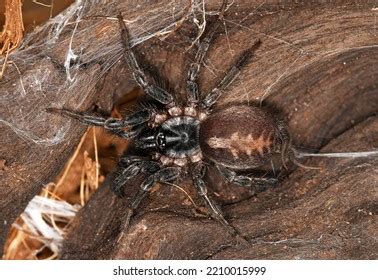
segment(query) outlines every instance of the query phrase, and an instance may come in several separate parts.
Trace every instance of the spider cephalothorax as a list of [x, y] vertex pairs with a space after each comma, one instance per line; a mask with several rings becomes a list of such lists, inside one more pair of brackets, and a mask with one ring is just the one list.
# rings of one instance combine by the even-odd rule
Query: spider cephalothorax
[[202, 113], [197, 113], [197, 110], [193, 107], [186, 107], [181, 109], [180, 107], [174, 107], [167, 110], [166, 113], [152, 113], [151, 120], [148, 124], [149, 128], [141, 133], [142, 136], [136, 139], [136, 146], [140, 148], [149, 149], [155, 152], [154, 159], [159, 160], [164, 166], [171, 165], [184, 166], [190, 162], [194, 163], [200, 161], [202, 158], [201, 151], [199, 145], [199, 134], [200, 122], [206, 115]]
[[48, 109], [52, 112], [58, 112], [90, 125], [102, 126], [108, 131], [121, 137], [133, 140], [136, 147], [144, 151], [142, 155], [132, 155], [126, 154], [121, 157], [117, 174], [111, 185], [113, 191], [122, 196], [124, 187], [130, 179], [139, 174], [145, 174], [145, 178], [138, 191], [128, 204], [126, 226], [131, 216], [142, 200], [157, 182], [169, 183], [185, 176], [190, 176], [199, 194], [203, 199], [211, 215], [225, 226], [232, 235], [240, 236], [238, 231], [226, 221], [219, 206], [208, 194], [205, 178], [206, 167], [213, 164], [229, 182], [251, 188], [255, 186], [274, 183], [276, 179], [243, 175], [239, 171], [247, 171], [258, 168], [270, 161], [273, 155], [278, 154], [284, 155], [290, 145], [289, 137], [284, 125], [267, 111], [261, 108], [247, 105], [230, 105], [214, 111], [213, 106], [251, 58], [254, 52], [261, 44], [259, 40], [247, 50], [243, 52], [215, 88], [208, 93], [200, 94], [197, 81], [201, 65], [212, 38], [219, 25], [227, 6], [226, 0], [220, 9], [218, 20], [210, 29], [200, 43], [194, 60], [190, 65], [186, 83], [187, 95], [186, 105], [180, 106], [175, 96], [157, 85], [149, 83], [129, 44], [129, 34], [121, 15], [119, 15], [122, 42], [125, 49], [125, 57], [136, 81], [149, 98], [153, 99], [155, 105], [141, 109], [123, 119], [106, 118], [64, 109]]

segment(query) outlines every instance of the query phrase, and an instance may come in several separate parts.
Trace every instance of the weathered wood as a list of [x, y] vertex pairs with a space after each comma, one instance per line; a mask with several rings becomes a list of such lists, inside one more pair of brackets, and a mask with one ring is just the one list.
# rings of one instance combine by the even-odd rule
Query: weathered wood
[[[322, 166], [322, 171], [298, 169], [284, 179], [276, 188], [254, 196], [235, 186], [229, 186], [213, 174], [209, 174], [208, 183], [217, 193], [229, 220], [251, 239], [253, 245], [249, 248], [238, 247], [219, 224], [197, 215], [186, 195], [172, 186], [160, 186], [150, 197], [133, 220], [130, 232], [121, 236], [124, 210], [127, 199], [118, 199], [110, 192], [105, 183], [79, 213], [62, 249], [62, 259], [149, 258], [159, 259], [170, 258], [370, 258], [377, 258], [377, 252], [373, 246], [373, 216], [377, 208], [373, 171], [378, 159], [311, 160], [305, 164]], [[282, 4], [271, 1], [260, 6], [260, 2], [236, 0], [226, 15], [227, 36], [224, 31], [216, 38], [200, 79], [203, 91], [210, 89], [237, 55], [259, 38], [263, 42], [254, 60], [241, 74], [221, 103], [251, 101], [264, 94], [270, 95], [265, 102], [274, 105], [288, 122], [295, 144], [299, 146], [327, 151], [351, 151], [372, 150], [377, 140], [377, 121], [372, 116], [377, 112], [378, 96], [378, 50], [372, 5], [367, 2], [356, 5], [354, 1], [320, 4], [310, 1], [286, 1]], [[85, 128], [73, 121], [62, 143], [53, 146], [35, 145], [23, 139], [8, 126], [2, 123], [1, 157], [6, 163], [0, 188], [0, 246], [1, 250], [10, 225], [34, 195], [58, 172], [77, 143]], [[195, 37], [191, 23], [185, 23], [164, 40], [154, 38], [136, 47], [144, 59], [168, 77], [172, 87], [179, 94], [183, 93], [186, 70], [193, 53], [184, 51]], [[31, 77], [37, 69], [48, 69], [45, 93], [46, 98], [42, 100], [28, 99], [28, 103], [16, 98], [11, 106], [1, 109], [1, 116], [16, 114], [20, 108], [36, 116], [62, 96], [51, 94], [67, 80], [59, 65], [63, 65], [71, 32], [63, 33], [45, 56], [36, 57], [34, 63], [17, 63], [24, 78]], [[95, 104], [110, 104], [112, 97], [109, 91], [116, 90], [116, 80], [124, 82], [113, 69], [102, 82], [97, 89], [92, 77], [99, 77], [100, 63], [89, 63], [77, 72], [79, 83], [66, 89], [77, 93], [65, 103], [72, 106], [81, 101], [80, 109], [84, 110]], [[86, 44], [82, 55], [85, 60], [89, 53], [101, 53], [100, 43], [119, 44], [116, 22], [106, 21], [85, 22], [89, 27], [76, 38], [75, 44]], [[114, 16], [118, 8], [132, 18], [143, 17], [155, 4], [140, 6], [130, 14], [127, 0], [120, 6], [114, 5]], [[12, 94], [12, 84], [20, 78], [18, 73], [14, 68], [0, 84], [2, 93]], [[85, 11], [85, 15], [103, 14], [102, 8], [110, 4], [105, 2]], [[32, 127], [37, 135], [51, 136], [48, 126]], [[189, 181], [181, 183], [199, 205]], [[219, 6], [219, 1], [210, 0], [205, 2], [209, 11]], [[138, 181], [126, 187], [128, 196], [134, 191]], [[62, 119], [57, 116], [50, 119], [53, 125], [62, 124]], [[156, 31], [167, 25], [165, 21], [155, 25]], [[164, 7], [166, 0], [161, 0], [156, 5]], [[188, 2], [182, 1], [183, 10]]]
[[[231, 258], [242, 259], [248, 258], [289, 259], [297, 258], [336, 259], [372, 259], [377, 257], [374, 241], [373, 217], [378, 209], [374, 187], [377, 179], [373, 172], [378, 158], [362, 159], [316, 159], [305, 161], [308, 165], [320, 166], [322, 170], [312, 170], [299, 168], [282, 180], [276, 188], [254, 196], [236, 186], [230, 186], [213, 173], [209, 174], [208, 183], [217, 194], [230, 221], [249, 237], [252, 245], [247, 248], [238, 245], [217, 222], [199, 217], [185, 194], [171, 186], [159, 186], [133, 220], [130, 232], [122, 234], [124, 209], [127, 199], [116, 199], [104, 184], [82, 210], [74, 222], [62, 250], [62, 258], [177, 259]], [[318, 149], [325, 152], [373, 150], [377, 139], [377, 120], [373, 115], [377, 112], [378, 96], [378, 50], [373, 21], [374, 15], [369, 4], [358, 6], [352, 3], [320, 4], [313, 2], [276, 4], [271, 1], [258, 8], [259, 4], [248, 1], [236, 1], [226, 16], [227, 34], [219, 35], [210, 50], [209, 65], [214, 72], [204, 70], [201, 76], [202, 87], [205, 91], [215, 84], [216, 79], [240, 52], [260, 37], [263, 43], [254, 60], [241, 75], [222, 101], [222, 105], [232, 102], [253, 101], [265, 92], [269, 94], [266, 102], [274, 105], [288, 122], [296, 146]], [[179, 50], [158, 41], [152, 40], [140, 48], [148, 60], [165, 74], [177, 90], [183, 84], [188, 57]], [[180, 183], [199, 204], [189, 180]], [[139, 182], [133, 182], [125, 188], [128, 195], [135, 191]], [[180, 34], [166, 39], [180, 41]]]
[[[101, 77], [101, 69], [99, 64], [95, 63], [71, 71], [76, 74], [74, 82], [69, 82], [66, 75], [64, 66], [65, 60], [72, 35], [72, 26], [66, 26], [57, 39], [51, 38], [52, 34], [51, 25], [46, 25], [27, 35], [23, 46], [8, 57], [8, 62], [0, 84], [1, 97], [0, 122], [1, 129], [0, 150], [0, 159], [5, 165], [0, 171], [1, 180], [0, 189], [0, 255], [2, 255], [4, 243], [12, 223], [21, 213], [31, 199], [39, 193], [44, 184], [50, 182], [57, 174], [72, 153], [84, 132], [85, 128], [77, 123], [69, 123], [60, 117], [48, 115], [45, 111], [46, 107], [61, 105], [82, 110], [86, 110], [99, 102], [95, 81], [94, 77]], [[90, 35], [84, 38], [80, 37], [78, 44], [88, 47], [87, 51], [92, 51], [86, 40], [97, 35], [95, 31], [103, 28], [99, 21], [91, 26], [88, 25], [86, 30]], [[112, 94], [101, 96], [101, 104], [111, 103]], [[86, 6], [82, 8], [87, 15], [94, 11]], [[108, 30], [115, 29], [118, 25], [107, 23]], [[59, 133], [64, 133], [64, 138], [61, 142]], [[59, 131], [59, 127], [65, 127], [67, 131]], [[110, 108], [100, 106], [105, 110]]]

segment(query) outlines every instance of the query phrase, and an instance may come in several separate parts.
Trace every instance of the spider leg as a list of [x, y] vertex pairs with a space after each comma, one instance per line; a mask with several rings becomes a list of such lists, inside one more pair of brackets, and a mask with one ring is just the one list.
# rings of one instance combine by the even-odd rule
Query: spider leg
[[133, 155], [122, 155], [118, 163], [119, 166], [122, 167], [126, 168], [127, 167], [133, 163], [137, 162], [146, 161], [150, 161], [150, 159], [149, 157]]
[[[142, 124], [148, 121], [151, 117], [151, 113], [147, 110], [142, 110], [135, 113], [131, 115], [124, 119], [107, 118], [99, 116], [96, 116], [92, 114], [73, 111], [64, 108], [60, 109], [56, 108], [46, 108], [47, 112], [56, 113], [60, 114], [67, 117], [73, 118], [85, 124], [95, 126], [99, 126], [103, 127], [107, 130], [121, 137], [128, 138], [136, 137], [135, 136], [141, 129], [135, 126]], [[127, 127], [131, 127], [128, 132], [122, 129]]]
[[275, 184], [278, 180], [274, 178], [252, 177], [254, 176], [239, 175], [234, 171], [224, 167], [217, 165], [217, 167], [220, 172], [226, 179], [228, 181], [231, 183], [235, 183], [241, 186], [249, 188], [254, 191], [259, 192], [266, 190], [267, 186]]
[[211, 90], [211, 92], [207, 94], [205, 98], [202, 100], [201, 105], [203, 108], [207, 109], [214, 105], [218, 100], [222, 94], [225, 89], [233, 82], [240, 73], [243, 67], [249, 62], [253, 55], [255, 50], [257, 50], [261, 44], [260, 39], [254, 43], [254, 45], [243, 52], [238, 58], [235, 63], [227, 72], [223, 78], [217, 86]]
[[221, 24], [225, 11], [227, 7], [227, 0], [224, 0], [222, 5], [219, 10], [219, 14], [218, 19], [210, 28], [205, 37], [200, 42], [194, 61], [190, 65], [187, 77], [186, 85], [187, 93], [187, 100], [189, 104], [196, 106], [199, 101], [199, 96], [198, 77], [201, 65], [206, 54], [208, 50], [212, 39], [216, 31]]
[[148, 193], [157, 182], [165, 183], [169, 183], [174, 181], [180, 176], [181, 172], [181, 168], [175, 167], [168, 167], [161, 169], [149, 176], [143, 181], [134, 197], [129, 201], [126, 211], [123, 233], [127, 232], [130, 222], [130, 220], [134, 212], [138, 207], [142, 200], [146, 197]]
[[146, 94], [155, 100], [163, 104], [171, 107], [174, 106], [174, 96], [163, 89], [155, 85], [150, 84], [144, 72], [140, 67], [130, 44], [130, 39], [129, 30], [124, 22], [121, 12], [118, 16], [119, 25], [121, 30], [121, 38], [123, 46], [125, 50], [125, 58], [127, 62], [133, 73], [133, 77], [138, 84], [144, 91]]
[[215, 201], [208, 196], [207, 192], [206, 182], [205, 184], [204, 178], [206, 171], [205, 165], [200, 161], [194, 168], [193, 177], [194, 184], [197, 190], [199, 195], [202, 197], [205, 202], [207, 208], [210, 212], [212, 217], [222, 224], [226, 228], [230, 235], [236, 237], [241, 240], [245, 243], [248, 242], [240, 233], [235, 227], [234, 227], [225, 219], [220, 207]]
[[150, 160], [143, 157], [135, 156], [125, 156], [127, 157], [122, 157], [119, 163], [119, 167], [115, 177], [111, 183], [110, 188], [117, 196], [122, 197], [124, 196], [124, 187], [127, 181], [133, 178], [141, 173], [153, 173], [157, 171], [161, 168], [159, 163], [155, 161]]

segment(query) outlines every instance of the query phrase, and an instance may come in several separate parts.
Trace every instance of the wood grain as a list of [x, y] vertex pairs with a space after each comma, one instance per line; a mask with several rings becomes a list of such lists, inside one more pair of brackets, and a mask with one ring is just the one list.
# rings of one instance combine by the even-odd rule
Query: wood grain
[[[218, 223], [200, 215], [182, 192], [171, 186], [162, 185], [157, 187], [132, 221], [130, 232], [122, 234], [124, 210], [127, 199], [118, 199], [107, 188], [109, 177], [78, 215], [74, 222], [63, 246], [61, 259], [230, 259], [376, 259], [377, 255], [374, 239], [374, 216], [377, 211], [377, 198], [375, 189], [377, 157], [366, 159], [310, 159], [304, 164], [319, 166], [321, 170], [296, 169], [282, 179], [276, 188], [254, 195], [238, 187], [227, 184], [211, 171], [206, 181], [216, 194], [230, 222], [247, 235], [252, 245], [247, 248], [237, 244]], [[237, 56], [259, 38], [263, 43], [252, 60], [221, 101], [220, 107], [232, 102], [259, 102], [262, 96], [266, 96], [264, 103], [274, 108], [287, 122], [296, 146], [324, 151], [364, 151], [376, 149], [378, 125], [376, 115], [378, 107], [378, 35], [374, 25], [376, 15], [370, 2], [336, 1], [329, 3], [310, 1], [241, 1], [235, 1], [226, 15], [226, 29], [221, 30], [212, 45], [200, 78], [202, 92], [208, 91]], [[41, 190], [42, 185], [57, 173], [79, 140], [85, 128], [74, 123], [67, 134], [67, 140], [60, 145], [49, 147], [30, 146], [7, 127], [3, 128], [1, 157], [6, 160], [7, 168], [3, 173], [0, 195], [1, 246], [12, 222], [20, 213], [30, 199]], [[187, 67], [194, 54], [193, 50], [184, 52], [196, 34], [191, 23], [186, 21], [178, 30], [163, 40], [153, 38], [136, 48], [146, 61], [168, 78], [172, 88], [179, 95], [183, 95]], [[92, 87], [81, 86], [78, 91], [92, 90], [82, 107], [83, 111], [98, 101], [109, 103], [109, 96], [101, 95]], [[42, 58], [39, 65], [23, 65], [23, 71], [37, 67], [50, 67], [53, 73], [59, 73], [49, 59]], [[201, 205], [189, 180], [180, 183], [195, 200], [196, 204]], [[94, 63], [81, 71], [84, 78], [100, 71]], [[64, 47], [57, 44], [52, 53], [58, 62], [64, 53]], [[137, 180], [126, 187], [126, 194], [131, 195], [138, 185]], [[214, 10], [220, 2], [210, 0], [206, 2], [208, 10]], [[13, 73], [8, 82], [0, 85], [4, 91], [18, 76]], [[111, 44], [118, 40], [116, 29], [112, 29]], [[14, 111], [20, 106], [30, 109], [34, 104], [14, 104]], [[50, 76], [52, 84], [61, 82], [61, 76]], [[140, 6], [139, 15], [144, 15], [149, 6]], [[107, 78], [111, 81], [118, 71], [111, 71]], [[46, 107], [53, 100], [46, 99]]]

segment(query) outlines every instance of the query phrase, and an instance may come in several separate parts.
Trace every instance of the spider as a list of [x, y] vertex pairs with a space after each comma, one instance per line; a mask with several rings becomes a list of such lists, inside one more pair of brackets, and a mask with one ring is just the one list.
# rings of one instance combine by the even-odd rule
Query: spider
[[130, 45], [129, 32], [120, 13], [118, 17], [126, 60], [135, 80], [149, 98], [157, 104], [151, 108], [143, 108], [123, 119], [107, 118], [65, 109], [49, 108], [48, 111], [70, 117], [88, 125], [104, 127], [108, 131], [120, 137], [133, 140], [136, 147], [146, 152], [147, 156], [133, 156], [126, 154], [121, 157], [119, 164], [119, 171], [111, 184], [111, 189], [119, 196], [123, 196], [123, 188], [128, 181], [141, 173], [146, 176], [135, 195], [128, 202], [125, 225], [129, 225], [130, 219], [139, 205], [156, 183], [171, 183], [185, 176], [190, 176], [199, 196], [202, 197], [211, 216], [222, 224], [232, 236], [241, 236], [238, 230], [225, 219], [220, 207], [208, 194], [205, 176], [208, 165], [213, 165], [228, 182], [250, 187], [276, 183], [277, 179], [242, 175], [240, 171], [253, 170], [269, 162], [274, 154], [284, 154], [290, 144], [290, 137], [284, 124], [263, 108], [240, 104], [231, 105], [219, 110], [212, 109], [223, 93], [239, 74], [241, 70], [251, 59], [255, 51], [261, 44], [260, 39], [240, 55], [215, 88], [205, 95], [199, 93], [198, 79], [200, 68], [215, 33], [219, 27], [227, 7], [225, 0], [219, 10], [219, 17], [200, 42], [194, 60], [190, 65], [186, 82], [187, 101], [181, 106], [175, 96], [156, 84], [148, 82], [146, 75], [140, 66]]

